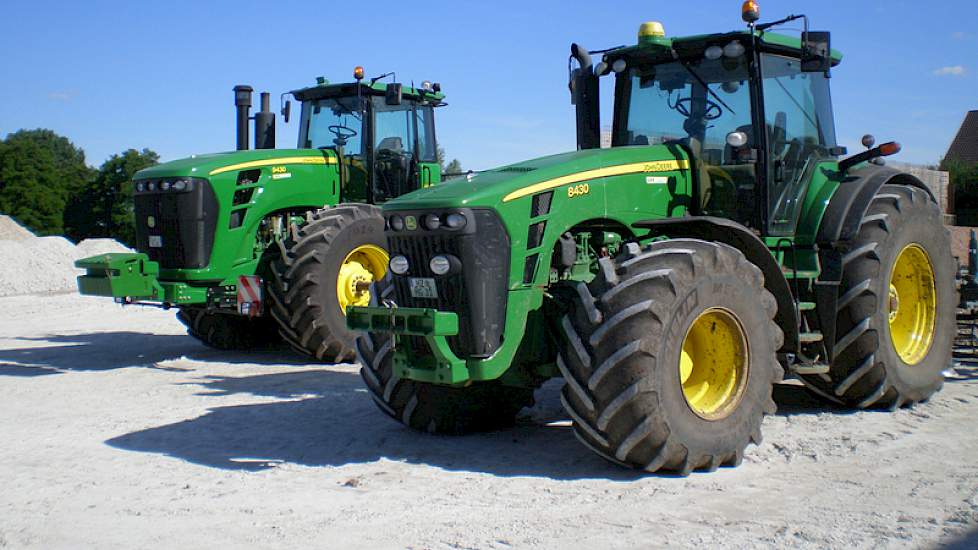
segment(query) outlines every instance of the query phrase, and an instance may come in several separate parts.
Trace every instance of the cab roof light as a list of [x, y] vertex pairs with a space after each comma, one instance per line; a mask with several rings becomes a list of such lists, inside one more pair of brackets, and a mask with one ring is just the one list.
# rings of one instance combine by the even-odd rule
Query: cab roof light
[[655, 21], [641, 23], [638, 33], [638, 41], [640, 44], [651, 43], [655, 43], [659, 42], [665, 38], [665, 31], [662, 23]]
[[758, 3], [754, 0], [746, 0], [742, 5], [742, 18], [746, 23], [751, 24], [755, 23], [760, 17], [760, 9]]

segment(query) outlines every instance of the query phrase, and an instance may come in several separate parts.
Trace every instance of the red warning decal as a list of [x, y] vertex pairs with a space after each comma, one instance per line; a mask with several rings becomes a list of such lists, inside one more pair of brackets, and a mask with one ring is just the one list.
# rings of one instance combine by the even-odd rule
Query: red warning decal
[[238, 312], [249, 317], [255, 317], [261, 315], [262, 299], [262, 282], [260, 277], [256, 276], [239, 276], [237, 288], [237, 298]]

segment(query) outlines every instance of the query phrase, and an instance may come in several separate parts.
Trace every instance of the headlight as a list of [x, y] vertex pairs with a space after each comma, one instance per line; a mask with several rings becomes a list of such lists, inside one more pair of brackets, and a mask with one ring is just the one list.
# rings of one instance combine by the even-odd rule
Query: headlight
[[389, 218], [388, 222], [391, 229], [395, 231], [402, 231], [405, 226], [404, 219], [398, 215], [394, 215]]
[[151, 191], [156, 191], [157, 187], [157, 183], [153, 181], [151, 181], [147, 183], [147, 190], [153, 192]]
[[188, 184], [186, 180], [181, 179], [176, 181], [172, 184], [173, 190], [178, 191], [183, 191], [187, 189]]
[[405, 256], [401, 255], [397, 255], [392, 257], [389, 262], [389, 267], [392, 272], [398, 275], [403, 275], [408, 272], [409, 268], [409, 261]]
[[735, 58], [739, 57], [745, 53], [745, 48], [739, 41], [735, 40], [724, 46], [723, 51], [724, 56], [731, 58]]
[[138, 192], [143, 192], [146, 190], [146, 186], [145, 182], [137, 182], [135, 186], [135, 190]]
[[441, 224], [440, 218], [436, 215], [432, 214], [428, 214], [423, 217], [422, 222], [425, 228], [432, 231], [436, 230], [440, 228]]
[[432, 272], [437, 275], [446, 275], [451, 269], [451, 262], [447, 256], [439, 255], [431, 258], [429, 265]]
[[467, 221], [465, 216], [461, 214], [457, 213], [453, 213], [448, 215], [445, 219], [445, 225], [449, 228], [455, 230], [463, 228], [466, 225]]
[[166, 191], [170, 189], [172, 185], [172, 182], [168, 180], [162, 180], [159, 185], [161, 191]]

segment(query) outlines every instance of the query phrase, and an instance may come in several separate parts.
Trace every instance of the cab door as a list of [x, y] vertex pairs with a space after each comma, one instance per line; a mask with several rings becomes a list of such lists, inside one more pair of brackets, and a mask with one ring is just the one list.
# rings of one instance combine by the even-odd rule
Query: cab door
[[415, 134], [417, 142], [418, 180], [418, 188], [424, 188], [439, 183], [441, 179], [441, 169], [437, 157], [437, 143], [435, 138], [434, 111], [433, 107], [429, 105], [416, 105], [414, 109], [414, 116]]

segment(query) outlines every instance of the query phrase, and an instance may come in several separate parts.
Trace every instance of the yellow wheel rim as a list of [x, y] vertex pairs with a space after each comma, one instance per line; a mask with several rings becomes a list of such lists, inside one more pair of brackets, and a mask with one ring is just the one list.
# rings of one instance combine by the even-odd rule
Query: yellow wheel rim
[[919, 244], [909, 244], [901, 251], [893, 267], [890, 279], [888, 298], [888, 312], [890, 336], [893, 347], [901, 359], [908, 365], [915, 365], [924, 359], [932, 344], [935, 330], [936, 310], [936, 294], [933, 267], [925, 250]]
[[369, 286], [372, 282], [382, 279], [386, 273], [389, 257], [386, 251], [376, 245], [361, 245], [352, 250], [345, 258], [340, 268], [337, 280], [337, 296], [340, 309], [345, 314], [348, 306], [369, 306], [370, 297]]
[[690, 326], [683, 341], [679, 367], [684, 398], [692, 411], [706, 420], [718, 420], [726, 417], [735, 409], [741, 398], [746, 384], [749, 366], [748, 347], [744, 330], [734, 314], [724, 309], [710, 308], [700, 314]]

